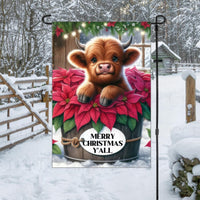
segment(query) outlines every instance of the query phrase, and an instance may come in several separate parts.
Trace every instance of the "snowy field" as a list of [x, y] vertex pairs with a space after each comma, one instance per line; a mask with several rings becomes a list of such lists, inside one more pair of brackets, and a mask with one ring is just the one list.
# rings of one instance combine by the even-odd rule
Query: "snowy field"
[[[13, 148], [0, 153], [0, 200], [52, 200], [56, 199], [63, 200], [91, 200], [95, 199], [102, 200], [130, 200], [134, 199], [141, 200], [151, 200], [156, 199], [155, 186], [155, 138], [154, 134], [155, 126], [155, 79], [152, 82], [152, 128], [151, 168], [52, 168], [51, 139], [51, 135], [41, 135], [35, 138]], [[171, 143], [170, 138], [170, 130], [176, 126], [180, 126], [185, 123], [185, 83], [180, 74], [166, 76], [160, 76], [160, 115], [159, 119], [160, 139], [160, 199], [164, 200], [181, 199], [172, 191], [169, 165], [168, 160], [168, 149]], [[196, 107], [197, 113], [197, 120], [200, 121], [199, 109], [200, 105], [198, 102]], [[200, 73], [197, 74], [197, 89], [200, 89]]]

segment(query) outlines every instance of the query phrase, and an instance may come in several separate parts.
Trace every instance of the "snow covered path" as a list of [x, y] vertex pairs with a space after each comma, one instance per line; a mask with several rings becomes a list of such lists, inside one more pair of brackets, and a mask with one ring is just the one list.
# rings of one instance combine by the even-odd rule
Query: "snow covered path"
[[[141, 200], [155, 200], [155, 138], [154, 134], [155, 126], [155, 96], [153, 92], [152, 99], [152, 168], [52, 168], [51, 157], [51, 136], [41, 135], [32, 140], [30, 140], [9, 150], [0, 153], [0, 200], [52, 200], [56, 199], [61, 200], [91, 200], [95, 199], [100, 200], [130, 200], [134, 199]], [[170, 130], [175, 126], [185, 123], [184, 97], [185, 87], [185, 83], [179, 74], [168, 76], [161, 76], [160, 79], [160, 163], [160, 199], [165, 200], [180, 199], [170, 188], [171, 184], [170, 173], [168, 162], [168, 148], [170, 144]], [[152, 90], [155, 91], [155, 81], [153, 81]], [[197, 87], [199, 84], [200, 74], [197, 77]], [[200, 120], [200, 116], [197, 115], [197, 120]], [[198, 103], [197, 112], [200, 108]]]

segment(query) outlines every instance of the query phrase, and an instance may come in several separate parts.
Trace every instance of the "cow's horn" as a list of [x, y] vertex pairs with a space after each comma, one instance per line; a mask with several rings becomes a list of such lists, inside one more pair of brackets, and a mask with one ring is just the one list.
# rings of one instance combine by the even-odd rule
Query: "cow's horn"
[[78, 47], [83, 50], [85, 50], [85, 44], [80, 43], [78, 39], [76, 37], [75, 40], [77, 47]]
[[125, 43], [122, 43], [123, 50], [124, 49], [125, 49], [130, 46], [130, 45], [132, 42], [132, 35], [129, 40]]

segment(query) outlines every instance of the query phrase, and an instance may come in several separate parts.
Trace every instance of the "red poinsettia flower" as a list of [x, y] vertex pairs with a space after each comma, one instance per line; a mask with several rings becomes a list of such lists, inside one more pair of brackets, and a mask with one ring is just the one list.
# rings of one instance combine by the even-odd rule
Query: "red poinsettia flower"
[[146, 29], [148, 27], [150, 27], [150, 24], [147, 22], [141, 22], [141, 25]]
[[116, 119], [116, 110], [114, 106], [113, 107], [111, 103], [112, 108], [111, 106], [110, 108], [106, 107], [106, 108], [102, 106], [99, 107], [101, 107], [100, 110], [100, 121], [111, 130], [112, 130], [113, 127], [115, 123]]
[[125, 71], [125, 73], [129, 83], [134, 90], [135, 88], [135, 93], [138, 94], [142, 95], [143, 97], [141, 101], [142, 102], [146, 102], [150, 108], [151, 104], [151, 78], [150, 74], [147, 74], [140, 71], [136, 69], [136, 67], [133, 68], [127, 68]]
[[59, 141], [52, 139], [52, 144], [54, 144]]
[[130, 85], [131, 85], [132, 89], [136, 89], [140, 91], [142, 91], [144, 88], [144, 80], [143, 80], [141, 75], [139, 71], [136, 68], [136, 67], [132, 68], [126, 68], [125, 73], [126, 76]]
[[151, 147], [151, 140], [144, 146], [147, 147]]
[[54, 82], [53, 81], [52, 86], [53, 91], [61, 91], [62, 89], [62, 83], [60, 82]]
[[107, 27], [114, 27], [116, 23], [117, 22], [109, 22], [107, 25]]
[[105, 28], [106, 32], [108, 32], [108, 28]]
[[64, 83], [72, 87], [74, 86], [78, 87], [84, 80], [85, 74], [83, 70], [73, 69], [65, 70], [67, 69], [60, 68], [57, 70], [53, 70], [53, 91], [55, 91], [59, 89], [59, 87], [61, 87], [60, 83]]
[[77, 97], [72, 98], [71, 102], [69, 103], [75, 106], [80, 106], [78, 111], [76, 112], [75, 113], [75, 122], [78, 130], [83, 126], [90, 122], [92, 119], [96, 124], [98, 120], [98, 119], [106, 126], [111, 129], [114, 125], [116, 120], [116, 113], [115, 104], [116, 106], [117, 102], [115, 102], [109, 106], [105, 107], [99, 104], [100, 95], [96, 95], [93, 100], [92, 100], [88, 103], [84, 104], [80, 103], [77, 99]]
[[57, 26], [56, 29], [56, 35], [58, 38], [63, 31], [64, 33], [63, 29], [62, 29]]
[[92, 119], [96, 124], [100, 116], [100, 112], [98, 104], [96, 101], [97, 97], [93, 99], [93, 100], [88, 103], [82, 104], [84, 103], [80, 103], [77, 99], [77, 97], [74, 97], [71, 102], [71, 104], [75, 106], [79, 105], [80, 106], [78, 111], [76, 112], [75, 113], [75, 121], [77, 129], [78, 130], [83, 126], [90, 122], [91, 120]]
[[142, 113], [142, 108], [140, 103], [140, 99], [143, 97], [141, 95], [137, 94], [136, 95], [134, 91], [128, 91], [130, 92], [125, 92], [124, 95], [119, 97], [118, 100], [119, 101], [121, 101], [121, 104], [116, 104], [117, 113], [121, 115], [127, 115], [137, 120], [138, 120], [138, 111], [141, 115]]
[[142, 91], [138, 91], [137, 93], [143, 95], [144, 97], [141, 102], [146, 102], [150, 108], [151, 106], [151, 81], [150, 74], [144, 74], [146, 73], [142, 74], [142, 77], [144, 81], [144, 87]]
[[57, 102], [53, 110], [53, 118], [58, 116], [62, 114], [64, 111], [65, 110], [70, 109], [70, 103], [69, 105], [70, 100], [75, 94], [76, 92], [75, 87], [71, 87], [65, 84], [62, 84], [62, 90], [57, 91], [53, 91], [53, 93], [52, 97], [54, 101], [58, 101]]

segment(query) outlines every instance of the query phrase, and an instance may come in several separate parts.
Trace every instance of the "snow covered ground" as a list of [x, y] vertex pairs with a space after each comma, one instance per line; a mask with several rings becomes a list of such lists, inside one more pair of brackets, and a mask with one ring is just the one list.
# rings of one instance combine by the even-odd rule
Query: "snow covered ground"
[[[51, 153], [51, 135], [41, 135], [35, 138], [13, 148], [0, 153], [0, 199], [3, 200], [48, 200], [54, 199], [65, 200], [91, 200], [95, 199], [102, 200], [130, 200], [134, 199], [141, 200], [151, 200], [156, 199], [155, 188], [155, 138], [154, 134], [155, 126], [155, 80], [152, 80], [152, 139], [151, 168], [52, 168]], [[160, 199], [164, 200], [181, 199], [171, 190], [171, 182], [169, 165], [168, 160], [168, 149], [171, 143], [170, 138], [170, 130], [176, 126], [180, 126], [185, 123], [185, 83], [180, 74], [166, 76], [160, 76], [160, 115], [159, 119], [160, 131]], [[200, 104], [197, 102], [197, 120], [200, 121], [200, 116], [198, 111], [200, 108]], [[200, 72], [197, 75], [197, 90], [200, 83]]]

